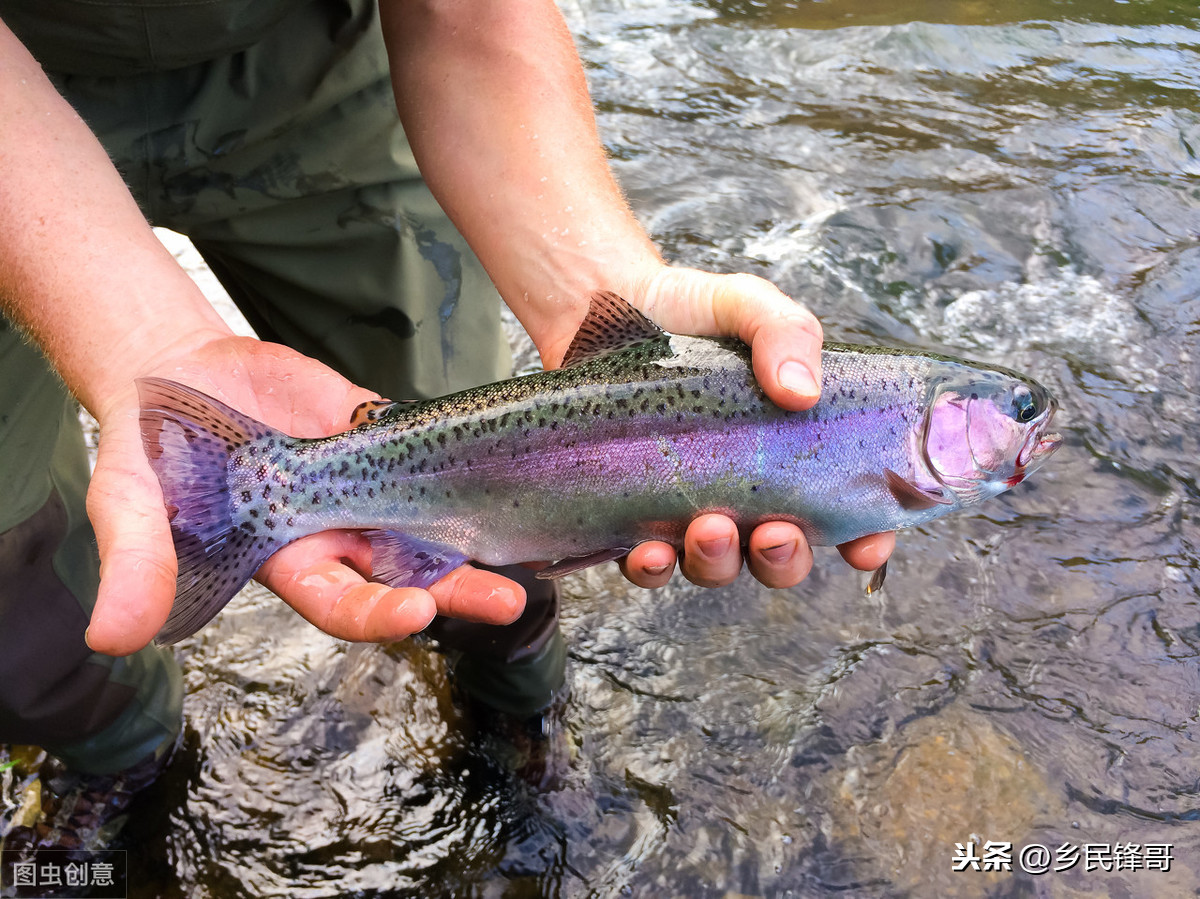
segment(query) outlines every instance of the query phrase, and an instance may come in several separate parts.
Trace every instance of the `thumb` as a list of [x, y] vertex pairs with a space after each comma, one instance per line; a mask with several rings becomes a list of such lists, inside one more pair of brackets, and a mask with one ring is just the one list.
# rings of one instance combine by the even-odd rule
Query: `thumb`
[[128, 655], [147, 645], [167, 620], [176, 592], [176, 558], [160, 487], [144, 455], [135, 409], [127, 413], [118, 413], [115, 421], [102, 431], [95, 470], [87, 496], [88, 513], [96, 535], [100, 558], [100, 585], [86, 640], [93, 650], [111, 655]]
[[815, 404], [820, 394], [822, 329], [815, 316], [768, 281], [749, 274], [712, 274], [692, 269], [668, 267], [651, 280], [641, 305], [649, 317], [674, 333], [738, 337], [750, 346], [755, 377], [770, 399], [787, 410], [802, 410]]

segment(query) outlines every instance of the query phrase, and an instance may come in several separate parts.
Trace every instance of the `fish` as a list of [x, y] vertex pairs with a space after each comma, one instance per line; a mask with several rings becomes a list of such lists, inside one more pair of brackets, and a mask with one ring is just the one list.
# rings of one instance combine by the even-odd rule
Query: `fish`
[[1020, 483], [1058, 448], [1062, 438], [1048, 429], [1058, 405], [1046, 387], [1015, 371], [928, 352], [834, 343], [823, 345], [821, 399], [807, 411], [786, 411], [769, 400], [752, 375], [749, 347], [737, 339], [671, 335], [615, 294], [596, 293], [561, 367], [421, 401], [373, 402], [359, 407], [347, 431], [315, 440], [288, 436], [188, 386], [157, 377], [138, 380], [144, 449], [162, 489], [179, 566], [174, 607], [155, 641], [166, 645], [192, 635], [215, 616], [272, 553], [298, 538], [329, 529], [360, 528], [372, 545], [372, 578], [393, 586], [427, 587], [469, 560], [494, 566], [534, 560], [553, 560], [538, 576], [553, 578], [623, 556], [643, 541], [665, 541], [679, 548], [689, 522], [713, 511], [733, 518], [744, 538], [760, 523], [779, 519], [797, 524], [811, 545], [836, 545], [868, 534], [913, 527], [984, 501]]

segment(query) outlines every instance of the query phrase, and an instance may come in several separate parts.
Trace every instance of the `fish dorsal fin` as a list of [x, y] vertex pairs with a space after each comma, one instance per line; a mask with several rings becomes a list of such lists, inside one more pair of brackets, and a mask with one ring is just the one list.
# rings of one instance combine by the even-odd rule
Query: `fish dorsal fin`
[[591, 297], [588, 311], [564, 358], [562, 366], [567, 367], [578, 365], [590, 360], [661, 336], [664, 332], [639, 311], [615, 293], [608, 291], [598, 291]]

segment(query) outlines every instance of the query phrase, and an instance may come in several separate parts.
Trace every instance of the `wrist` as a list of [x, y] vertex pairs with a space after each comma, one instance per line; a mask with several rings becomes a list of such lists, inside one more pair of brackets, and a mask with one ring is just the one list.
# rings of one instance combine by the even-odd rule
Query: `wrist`
[[189, 369], [184, 360], [199, 353], [208, 345], [235, 335], [219, 319], [215, 322], [206, 321], [203, 316], [199, 316], [182, 327], [178, 321], [169, 324], [143, 321], [124, 342], [124, 354], [119, 349], [112, 354], [112, 365], [101, 361], [91, 364], [91, 376], [84, 376], [78, 385], [67, 382], [81, 403], [97, 420], [102, 428], [115, 417], [138, 407], [136, 379], [152, 375], [180, 378]]

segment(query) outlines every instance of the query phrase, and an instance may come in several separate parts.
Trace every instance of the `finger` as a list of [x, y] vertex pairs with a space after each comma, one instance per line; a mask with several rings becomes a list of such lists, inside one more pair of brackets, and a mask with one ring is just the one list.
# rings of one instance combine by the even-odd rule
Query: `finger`
[[682, 573], [695, 584], [708, 587], [726, 585], [737, 577], [742, 565], [741, 549], [736, 525], [726, 516], [715, 514], [706, 514], [699, 517], [690, 524], [685, 534], [683, 558], [681, 564]]
[[292, 564], [287, 547], [274, 555], [259, 570], [257, 578], [287, 602], [301, 616], [324, 632], [338, 638], [358, 642], [385, 642], [403, 639], [425, 628], [437, 612], [435, 600], [427, 591], [415, 588], [390, 588], [385, 585], [366, 581], [363, 576], [340, 560], [323, 558], [301, 567]]
[[751, 347], [754, 375], [770, 399], [782, 407], [793, 411], [812, 407], [820, 393], [822, 328], [813, 314], [766, 280], [747, 274], [715, 275], [685, 268], [665, 268], [653, 279], [647, 291], [646, 312], [670, 332], [737, 336]]
[[863, 537], [838, 546], [839, 551], [846, 562], [856, 569], [864, 571], [873, 571], [879, 568], [890, 556], [896, 545], [896, 532], [884, 532]]
[[85, 640], [94, 651], [116, 656], [132, 654], [149, 643], [164, 624], [173, 604], [176, 587], [176, 558], [161, 491], [142, 451], [134, 412], [133, 418], [116, 422], [104, 433], [98, 450], [96, 468], [87, 494], [87, 508], [96, 536], [100, 559], [100, 584]]
[[525, 591], [520, 585], [496, 573], [468, 566], [460, 566], [429, 588], [436, 602], [438, 614], [476, 622], [500, 625], [510, 624], [519, 617], [524, 608], [526, 596]]
[[520, 586], [497, 574], [463, 565], [425, 591], [412, 588], [392, 588], [366, 580], [372, 564], [372, 547], [360, 530], [333, 530], [298, 540], [272, 555], [256, 574], [257, 579], [288, 602], [307, 620], [328, 633], [348, 640], [390, 641], [402, 639], [426, 627], [435, 613], [495, 624], [508, 624], [517, 618], [524, 607], [525, 593]]
[[764, 585], [776, 589], [794, 586], [802, 581], [811, 571], [813, 560], [812, 552], [802, 532], [795, 525], [785, 522], [768, 522], [756, 528], [751, 535], [748, 543], [747, 564], [752, 574]]
[[822, 329], [813, 315], [797, 305], [794, 310], [771, 320], [769, 316], [757, 323], [750, 340], [753, 368], [756, 379], [771, 400], [783, 408], [794, 411], [810, 408], [820, 399]]
[[665, 585], [670, 579], [674, 571], [676, 560], [676, 552], [669, 544], [657, 541], [647, 541], [636, 546], [619, 563], [624, 576], [635, 585], [645, 588], [656, 588]]
[[723, 333], [738, 336], [751, 347], [752, 365], [756, 379], [771, 400], [789, 410], [807, 409], [816, 403], [820, 392], [822, 327], [811, 312], [785, 295], [768, 281], [749, 275], [727, 275], [723, 280], [723, 288], [714, 296], [714, 312]]

